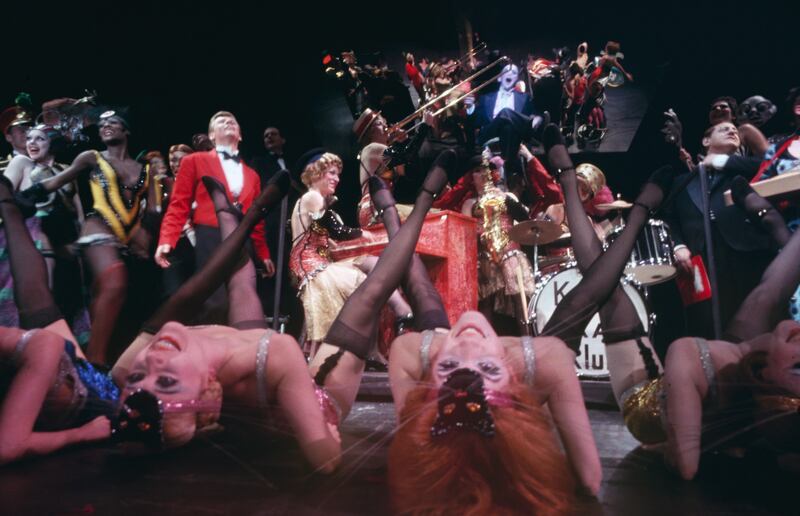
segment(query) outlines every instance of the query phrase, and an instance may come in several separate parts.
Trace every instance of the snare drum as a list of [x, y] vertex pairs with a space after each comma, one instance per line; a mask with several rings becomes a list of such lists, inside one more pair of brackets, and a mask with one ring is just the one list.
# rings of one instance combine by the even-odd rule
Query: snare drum
[[[535, 333], [539, 335], [563, 298], [571, 290], [581, 281], [582, 277], [577, 268], [569, 268], [547, 276], [537, 285], [537, 289], [529, 304], [529, 316], [532, 322]], [[576, 362], [576, 370], [581, 377], [597, 379], [608, 378], [609, 372], [600, 323], [599, 314], [595, 313], [590, 320], [584, 332]], [[639, 291], [630, 284], [622, 282], [624, 291], [631, 300], [646, 332], [649, 330], [649, 319], [645, 303]]]
[[[674, 277], [677, 273], [673, 258], [673, 244], [670, 234], [669, 227], [665, 222], [658, 220], [649, 220], [642, 229], [635, 243], [629, 263], [625, 269], [625, 274], [630, 275], [639, 285], [654, 285], [668, 280]], [[621, 233], [625, 227], [617, 227], [606, 236], [606, 245], [610, 245]]]

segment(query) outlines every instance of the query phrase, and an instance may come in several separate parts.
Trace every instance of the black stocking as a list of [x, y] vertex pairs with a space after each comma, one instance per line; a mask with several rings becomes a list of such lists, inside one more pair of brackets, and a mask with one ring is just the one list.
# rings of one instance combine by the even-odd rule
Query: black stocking
[[629, 214], [629, 219], [625, 228], [613, 245], [595, 261], [583, 275], [582, 281], [559, 304], [544, 329], [542, 334], [556, 336], [567, 342], [571, 349], [577, 350], [585, 327], [591, 317], [609, 297], [618, 284], [623, 271], [639, 233], [649, 216], [649, 212], [659, 206], [672, 181], [673, 174], [671, 168], [665, 167], [656, 171], [644, 186]]
[[[401, 287], [408, 298], [415, 315], [415, 330], [420, 331], [437, 328], [450, 328], [449, 321], [440, 295], [431, 282], [426, 269], [418, 255], [414, 252], [409, 266], [401, 282]], [[400, 219], [395, 206], [395, 201], [390, 191], [382, 180], [376, 176], [372, 176], [369, 181], [370, 193], [372, 201], [382, 218], [389, 240], [394, 239], [401, 226]]]
[[791, 233], [787, 226], [783, 218], [768, 200], [762, 197], [752, 189], [746, 179], [740, 176], [733, 179], [731, 187], [733, 200], [739, 207], [747, 213], [750, 219], [759, 224], [768, 232], [779, 247], [785, 246], [791, 237]]
[[20, 327], [24, 329], [41, 328], [63, 318], [55, 303], [48, 285], [48, 273], [45, 260], [35, 246], [20, 211], [14, 202], [12, 195], [12, 186], [5, 176], [0, 175], [0, 214], [2, 218], [9, 252], [9, 259], [12, 276], [14, 280], [14, 297], [19, 313]]
[[268, 183], [243, 217], [241, 222], [231, 234], [217, 248], [203, 267], [171, 296], [145, 324], [142, 331], [155, 334], [165, 322], [172, 321], [189, 322], [201, 308], [205, 300], [209, 296], [241, 266], [241, 251], [250, 236], [252, 229], [263, 217], [265, 211], [282, 199], [289, 187], [288, 173], [283, 172], [275, 175]]
[[[267, 328], [260, 300], [256, 291], [256, 273], [255, 268], [247, 253], [241, 251], [238, 269], [230, 275], [226, 283], [228, 296], [228, 324], [239, 329]], [[214, 205], [221, 237], [223, 241], [235, 230], [241, 220], [242, 214], [229, 201], [224, 185], [212, 177], [206, 176], [201, 179]]]
[[[548, 149], [548, 158], [551, 168], [555, 171], [562, 188], [565, 199], [565, 208], [575, 255], [579, 270], [583, 274], [603, 252], [601, 244], [589, 221], [578, 192], [578, 180], [570, 158], [565, 147], [562, 134], [555, 125], [549, 125], [545, 130], [544, 136], [545, 144]], [[621, 287], [617, 285], [606, 303], [601, 304], [599, 312], [605, 343], [610, 344], [641, 337], [645, 332], [634, 306]]]
[[366, 359], [372, 347], [372, 342], [377, 326], [376, 308], [384, 305], [393, 291], [400, 282], [407, 269], [421, 231], [424, 219], [435, 198], [444, 187], [447, 180], [447, 171], [455, 164], [456, 156], [453, 151], [445, 151], [439, 156], [424, 182], [422, 190], [418, 196], [413, 210], [400, 230], [383, 251], [375, 267], [345, 303], [325, 338], [325, 342], [349, 351], [361, 359]]
[[[788, 302], [800, 283], [800, 267], [796, 261], [800, 253], [800, 231], [796, 231], [766, 269], [759, 283], [747, 296], [726, 329], [723, 338], [733, 342], [743, 341], [773, 330], [776, 324], [782, 319], [786, 317], [786, 309]], [[759, 195], [754, 192], [747, 199], [754, 195], [763, 200]]]

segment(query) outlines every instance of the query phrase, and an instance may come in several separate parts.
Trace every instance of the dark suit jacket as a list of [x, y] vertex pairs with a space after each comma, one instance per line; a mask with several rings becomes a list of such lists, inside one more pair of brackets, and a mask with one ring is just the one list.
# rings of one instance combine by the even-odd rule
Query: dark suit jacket
[[[494, 117], [494, 110], [498, 94], [496, 91], [480, 97], [473, 116], [477, 117], [477, 126], [482, 127], [488, 124]], [[513, 90], [514, 100], [514, 111], [530, 117], [535, 112], [533, 102], [530, 96]]]
[[[730, 188], [733, 178], [740, 174], [748, 180], [757, 172], [759, 161], [732, 155], [722, 170], [713, 171], [713, 177], [709, 182], [709, 206], [713, 216], [712, 224], [716, 226], [727, 246], [738, 251], [750, 251], [771, 249], [772, 244], [770, 238], [762, 229], [748, 220], [744, 212], [737, 205], [725, 206], [723, 193]], [[673, 202], [664, 208], [664, 219], [670, 226], [675, 245], [685, 244], [693, 254], [706, 252], [702, 210], [702, 198], [699, 177], [696, 170], [676, 178], [671, 196], [674, 195]], [[680, 190], [685, 183], [686, 187]]]
[[[256, 157], [252, 159], [252, 166], [258, 174], [263, 185], [276, 173], [281, 170], [281, 168], [278, 162], [278, 156], [268, 152], [266, 155]], [[289, 167], [292, 162], [284, 153], [283, 158], [287, 168]]]

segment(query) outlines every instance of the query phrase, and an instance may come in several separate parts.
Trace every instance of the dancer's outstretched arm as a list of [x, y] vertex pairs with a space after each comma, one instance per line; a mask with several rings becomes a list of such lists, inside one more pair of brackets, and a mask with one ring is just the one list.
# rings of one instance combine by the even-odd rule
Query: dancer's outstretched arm
[[51, 453], [68, 445], [105, 439], [110, 436], [110, 421], [105, 417], [101, 416], [77, 428], [52, 432], [34, 432], [34, 425], [49, 391], [56, 380], [64, 348], [64, 337], [46, 330], [35, 330], [23, 337], [23, 330], [12, 328], [0, 328], [0, 358], [9, 359], [15, 355], [18, 342], [23, 338], [27, 341], [20, 356], [13, 357], [17, 367], [5, 397], [0, 402], [0, 466], [30, 455], [42, 455]]
[[602, 468], [579, 381], [574, 372], [574, 354], [557, 339], [549, 337], [536, 338], [536, 371], [533, 388], [536, 393], [542, 396], [542, 402], [547, 404], [571, 464], [582, 484], [594, 495], [598, 494], [602, 478]]

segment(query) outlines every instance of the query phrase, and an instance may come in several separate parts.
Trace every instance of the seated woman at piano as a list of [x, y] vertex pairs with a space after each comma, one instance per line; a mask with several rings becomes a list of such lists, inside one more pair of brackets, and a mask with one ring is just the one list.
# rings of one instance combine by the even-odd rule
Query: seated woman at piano
[[[342, 170], [342, 162], [339, 157], [322, 149], [310, 150], [301, 160], [302, 168], [301, 180], [309, 189], [297, 202], [291, 216], [293, 242], [289, 260], [289, 267], [304, 307], [307, 338], [317, 349], [312, 351], [311, 369], [316, 372], [329, 356], [339, 353], [338, 348], [324, 342], [328, 330], [347, 299], [364, 280], [365, 276], [374, 266], [376, 259], [370, 256], [360, 256], [353, 260], [333, 261], [331, 257], [331, 249], [341, 242], [370, 242], [378, 239], [379, 234], [346, 226], [336, 212], [331, 209]], [[388, 303], [397, 318], [407, 322], [413, 318], [412, 309], [396, 290], [388, 299]]]

